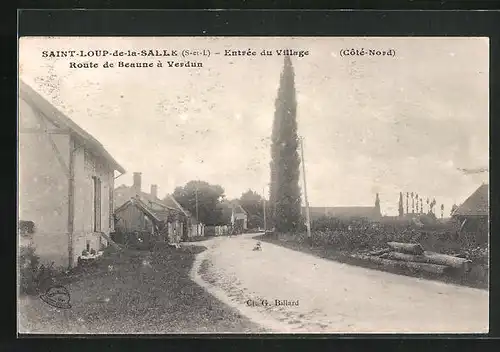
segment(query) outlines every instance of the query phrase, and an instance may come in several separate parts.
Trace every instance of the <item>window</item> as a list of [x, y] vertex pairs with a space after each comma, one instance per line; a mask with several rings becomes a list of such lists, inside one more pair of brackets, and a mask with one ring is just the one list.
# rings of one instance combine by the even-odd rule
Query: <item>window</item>
[[93, 198], [94, 214], [94, 232], [100, 232], [101, 230], [101, 181], [98, 177], [92, 176], [93, 182], [93, 187], [94, 193], [93, 191], [94, 200]]

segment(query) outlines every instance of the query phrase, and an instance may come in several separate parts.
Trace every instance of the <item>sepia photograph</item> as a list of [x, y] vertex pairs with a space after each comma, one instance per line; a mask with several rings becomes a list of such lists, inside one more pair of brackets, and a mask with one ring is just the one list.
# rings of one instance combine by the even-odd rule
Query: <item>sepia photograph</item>
[[485, 37], [33, 37], [19, 37], [18, 48], [17, 332], [21, 334], [277, 334], [489, 333], [489, 39]]

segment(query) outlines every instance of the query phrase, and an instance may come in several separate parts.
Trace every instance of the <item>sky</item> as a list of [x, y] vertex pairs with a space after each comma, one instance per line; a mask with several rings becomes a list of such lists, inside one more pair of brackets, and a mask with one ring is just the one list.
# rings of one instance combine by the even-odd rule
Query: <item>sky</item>
[[[399, 37], [381, 38], [303, 37], [299, 38], [271, 37], [122, 37], [118, 38], [78, 37], [22, 37], [19, 43], [19, 76], [74, 121], [100, 141], [128, 173], [116, 179], [116, 185], [131, 185], [133, 172], [142, 172], [143, 191], [148, 191], [151, 184], [157, 184], [160, 196], [173, 192], [174, 188], [196, 179], [222, 185], [228, 198], [236, 198], [249, 189], [268, 194], [271, 128], [283, 59], [275, 50], [288, 49], [309, 51], [305, 57], [292, 56], [297, 94], [298, 133], [303, 137], [308, 199], [311, 206], [342, 206], [373, 205], [376, 192], [380, 195], [382, 214], [397, 215], [399, 192], [416, 192], [424, 198], [435, 198], [438, 205], [445, 204], [445, 217], [454, 203], [460, 204], [483, 182], [488, 182], [489, 174], [467, 175], [457, 169], [489, 166], [489, 38]], [[171, 57], [43, 57], [43, 51], [144, 50], [209, 50], [211, 56]], [[341, 56], [341, 49], [394, 50], [395, 56]], [[101, 67], [106, 62], [153, 62], [152, 68]], [[203, 63], [203, 68], [168, 67], [166, 61]], [[256, 56], [223, 56], [226, 50], [255, 50]], [[94, 62], [98, 68], [70, 68], [70, 63]], [[262, 49], [273, 50], [273, 56], [259, 56]], [[160, 60], [164, 67], [155, 67]]]

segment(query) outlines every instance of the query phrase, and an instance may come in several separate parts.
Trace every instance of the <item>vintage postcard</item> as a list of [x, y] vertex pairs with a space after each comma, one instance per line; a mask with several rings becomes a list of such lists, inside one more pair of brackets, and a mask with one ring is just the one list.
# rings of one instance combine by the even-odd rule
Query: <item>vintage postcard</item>
[[19, 38], [18, 161], [18, 333], [33, 334], [326, 333], [486, 333], [489, 329], [489, 39], [478, 37], [23, 37]]

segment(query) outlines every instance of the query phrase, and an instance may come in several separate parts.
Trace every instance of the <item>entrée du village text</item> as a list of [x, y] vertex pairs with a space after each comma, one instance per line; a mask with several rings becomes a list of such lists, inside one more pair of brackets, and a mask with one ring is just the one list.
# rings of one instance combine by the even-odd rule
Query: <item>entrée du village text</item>
[[[211, 56], [210, 50], [195, 50], [185, 49], [183, 50], [143, 50], [135, 51], [131, 50], [123, 51], [96, 50], [82, 51], [70, 50], [42, 51], [42, 57], [47, 58], [61, 58], [65, 57], [76, 58], [84, 58], [89, 59], [97, 57], [159, 57], [177, 57], [181, 56], [185, 58], [192, 56], [197, 57], [207, 57]], [[205, 66], [201, 61], [177, 61], [169, 60], [167, 61], [148, 62], [142, 61], [130, 61], [106, 62], [102, 64], [93, 61], [73, 62], [69, 62], [69, 67], [74, 69], [97, 68], [101, 67], [106, 68], [148, 68], [157, 67], [180, 68], [200, 68]], [[252, 49], [244, 50], [233, 50], [227, 49], [222, 52], [215, 52], [214, 55], [231, 56], [244, 56], [248, 57], [257, 56], [294, 56], [303, 57], [309, 55], [309, 51], [288, 49], [266, 50], [257, 51]]]

